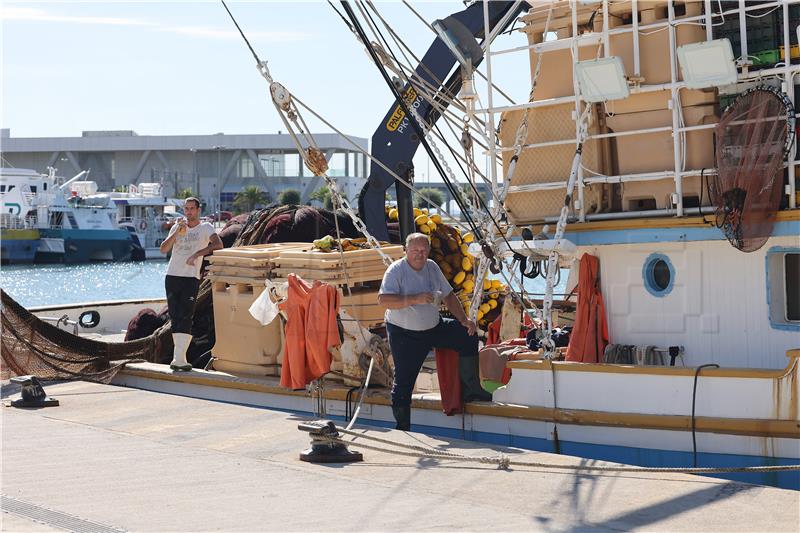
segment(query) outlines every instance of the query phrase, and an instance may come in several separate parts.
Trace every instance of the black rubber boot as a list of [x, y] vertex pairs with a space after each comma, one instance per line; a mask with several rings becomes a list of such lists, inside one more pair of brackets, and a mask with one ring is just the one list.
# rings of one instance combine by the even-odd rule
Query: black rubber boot
[[405, 407], [401, 406], [393, 406], [392, 409], [394, 417], [396, 421], [396, 429], [406, 431], [410, 431], [411, 427], [410, 423], [411, 413], [411, 407], [409, 406]]
[[465, 404], [473, 401], [492, 401], [492, 394], [486, 391], [481, 387], [478, 372], [478, 355], [472, 357], [459, 357], [459, 371], [462, 388], [462, 398]]

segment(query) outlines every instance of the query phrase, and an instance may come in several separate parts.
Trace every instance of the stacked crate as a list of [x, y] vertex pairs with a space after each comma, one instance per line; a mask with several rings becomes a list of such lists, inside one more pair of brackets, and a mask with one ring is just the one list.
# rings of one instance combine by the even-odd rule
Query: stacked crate
[[308, 243], [279, 243], [230, 248], [216, 251], [209, 259], [209, 278], [212, 283], [212, 293], [216, 341], [212, 351], [214, 369], [235, 374], [262, 376], [274, 376], [279, 374], [283, 355], [283, 324], [279, 317], [265, 327], [250, 315], [249, 308], [265, 289], [265, 281], [272, 277], [276, 259], [283, 250], [307, 247]]
[[[238, 375], [279, 376], [283, 355], [284, 326], [280, 316], [264, 327], [250, 315], [249, 308], [265, 289], [265, 282], [269, 279], [276, 283], [286, 282], [288, 275], [294, 273], [307, 282], [320, 281], [336, 286], [341, 296], [340, 307], [366, 329], [383, 324], [385, 309], [378, 304], [378, 292], [386, 267], [377, 251], [369, 249], [342, 252], [324, 252], [313, 249], [312, 243], [277, 243], [218, 250], [210, 259], [209, 277], [211, 281], [216, 337], [216, 342], [212, 351], [214, 369]], [[400, 259], [404, 254], [402, 246], [384, 246], [382, 250], [393, 259]], [[343, 367], [340, 354], [335, 352], [332, 370], [341, 371]]]
[[[360, 323], [362, 327], [371, 328], [383, 323], [385, 308], [378, 304], [378, 292], [380, 283], [387, 268], [378, 252], [373, 249], [352, 250], [341, 253], [337, 251], [327, 252], [313, 249], [310, 245], [303, 249], [286, 250], [277, 257], [274, 273], [275, 280], [284, 280], [292, 272], [307, 281], [321, 281], [338, 287], [341, 296], [340, 307]], [[404, 257], [403, 247], [399, 245], [383, 245], [382, 252], [394, 260]]]
[[[611, 153], [610, 160], [590, 169], [600, 174], [613, 175], [648, 173], [674, 170], [673, 142], [670, 130], [653, 133], [621, 136], [600, 140], [600, 153]], [[669, 83], [671, 79], [669, 37], [669, 29], [639, 31], [639, 74], [634, 73], [632, 32], [609, 35], [608, 55], [620, 57], [627, 77], [644, 86]], [[641, 129], [672, 127], [671, 93], [668, 89], [645, 93], [633, 93], [630, 97], [599, 106], [597, 125], [598, 131], [620, 133]], [[574, 95], [572, 53], [568, 45], [563, 49], [544, 52], [541, 56], [541, 67], [534, 94], [534, 101]], [[670, 194], [675, 189], [674, 178], [652, 181], [628, 181], [605, 193], [611, 197], [610, 205], [612, 209], [639, 210], [644, 205], [654, 208], [667, 208]], [[541, 43], [545, 37], [545, 27], [562, 39], [571, 38], [573, 31], [572, 15], [568, 1], [555, 2], [551, 20], [547, 26], [549, 4], [537, 4], [523, 19], [530, 44]], [[714, 107], [717, 98], [716, 91], [682, 89], [679, 93], [684, 126], [694, 126], [716, 122]], [[712, 129], [686, 133], [686, 169], [698, 170], [714, 166]], [[603, 30], [602, 3], [578, 3], [578, 33]], [[610, 1], [608, 28], [632, 28], [632, 3], [628, 1]], [[639, 25], [662, 21], [667, 17], [667, 2], [659, 1], [638, 2]], [[696, 23], [674, 25], [676, 46], [705, 40], [705, 29]], [[675, 2], [675, 18], [700, 15], [702, 11], [702, 1]], [[578, 60], [588, 60], [607, 55], [601, 45], [578, 47]], [[683, 181], [684, 198], [701, 195], [699, 177], [685, 177]], [[530, 59], [532, 73], [541, 55], [532, 49]]]

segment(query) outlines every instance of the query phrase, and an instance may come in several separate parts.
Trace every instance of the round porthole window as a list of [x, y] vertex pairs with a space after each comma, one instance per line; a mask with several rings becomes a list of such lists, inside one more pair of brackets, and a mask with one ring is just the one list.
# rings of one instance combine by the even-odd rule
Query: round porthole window
[[645, 287], [649, 293], [657, 297], [662, 297], [670, 293], [674, 283], [675, 271], [668, 257], [662, 254], [651, 254], [645, 261], [643, 269], [643, 279]]

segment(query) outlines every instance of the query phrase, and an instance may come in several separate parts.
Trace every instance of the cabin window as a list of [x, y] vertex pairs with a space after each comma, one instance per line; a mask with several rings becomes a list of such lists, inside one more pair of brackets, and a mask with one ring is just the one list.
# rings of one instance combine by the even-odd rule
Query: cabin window
[[795, 330], [800, 332], [800, 248], [788, 248], [774, 247], [768, 251], [766, 259], [766, 272], [768, 305], [770, 324], [773, 329]]
[[670, 293], [673, 287], [675, 274], [674, 269], [668, 257], [663, 254], [654, 253], [647, 257], [644, 263], [642, 275], [645, 288], [652, 295], [658, 297], [663, 297]]

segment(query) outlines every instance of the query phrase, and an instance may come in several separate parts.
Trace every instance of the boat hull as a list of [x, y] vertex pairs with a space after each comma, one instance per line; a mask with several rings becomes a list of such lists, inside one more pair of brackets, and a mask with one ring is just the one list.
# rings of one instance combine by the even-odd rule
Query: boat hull
[[132, 240], [128, 232], [121, 230], [110, 230], [94, 229], [90, 230], [70, 229], [55, 230], [49, 229], [41, 232], [43, 238], [63, 241], [63, 253], [57, 249], [40, 250], [36, 256], [36, 262], [43, 263], [83, 263], [95, 261], [131, 261]]
[[0, 233], [0, 261], [4, 264], [20, 264], [33, 263], [39, 244], [40, 234], [38, 229], [3, 229]]

